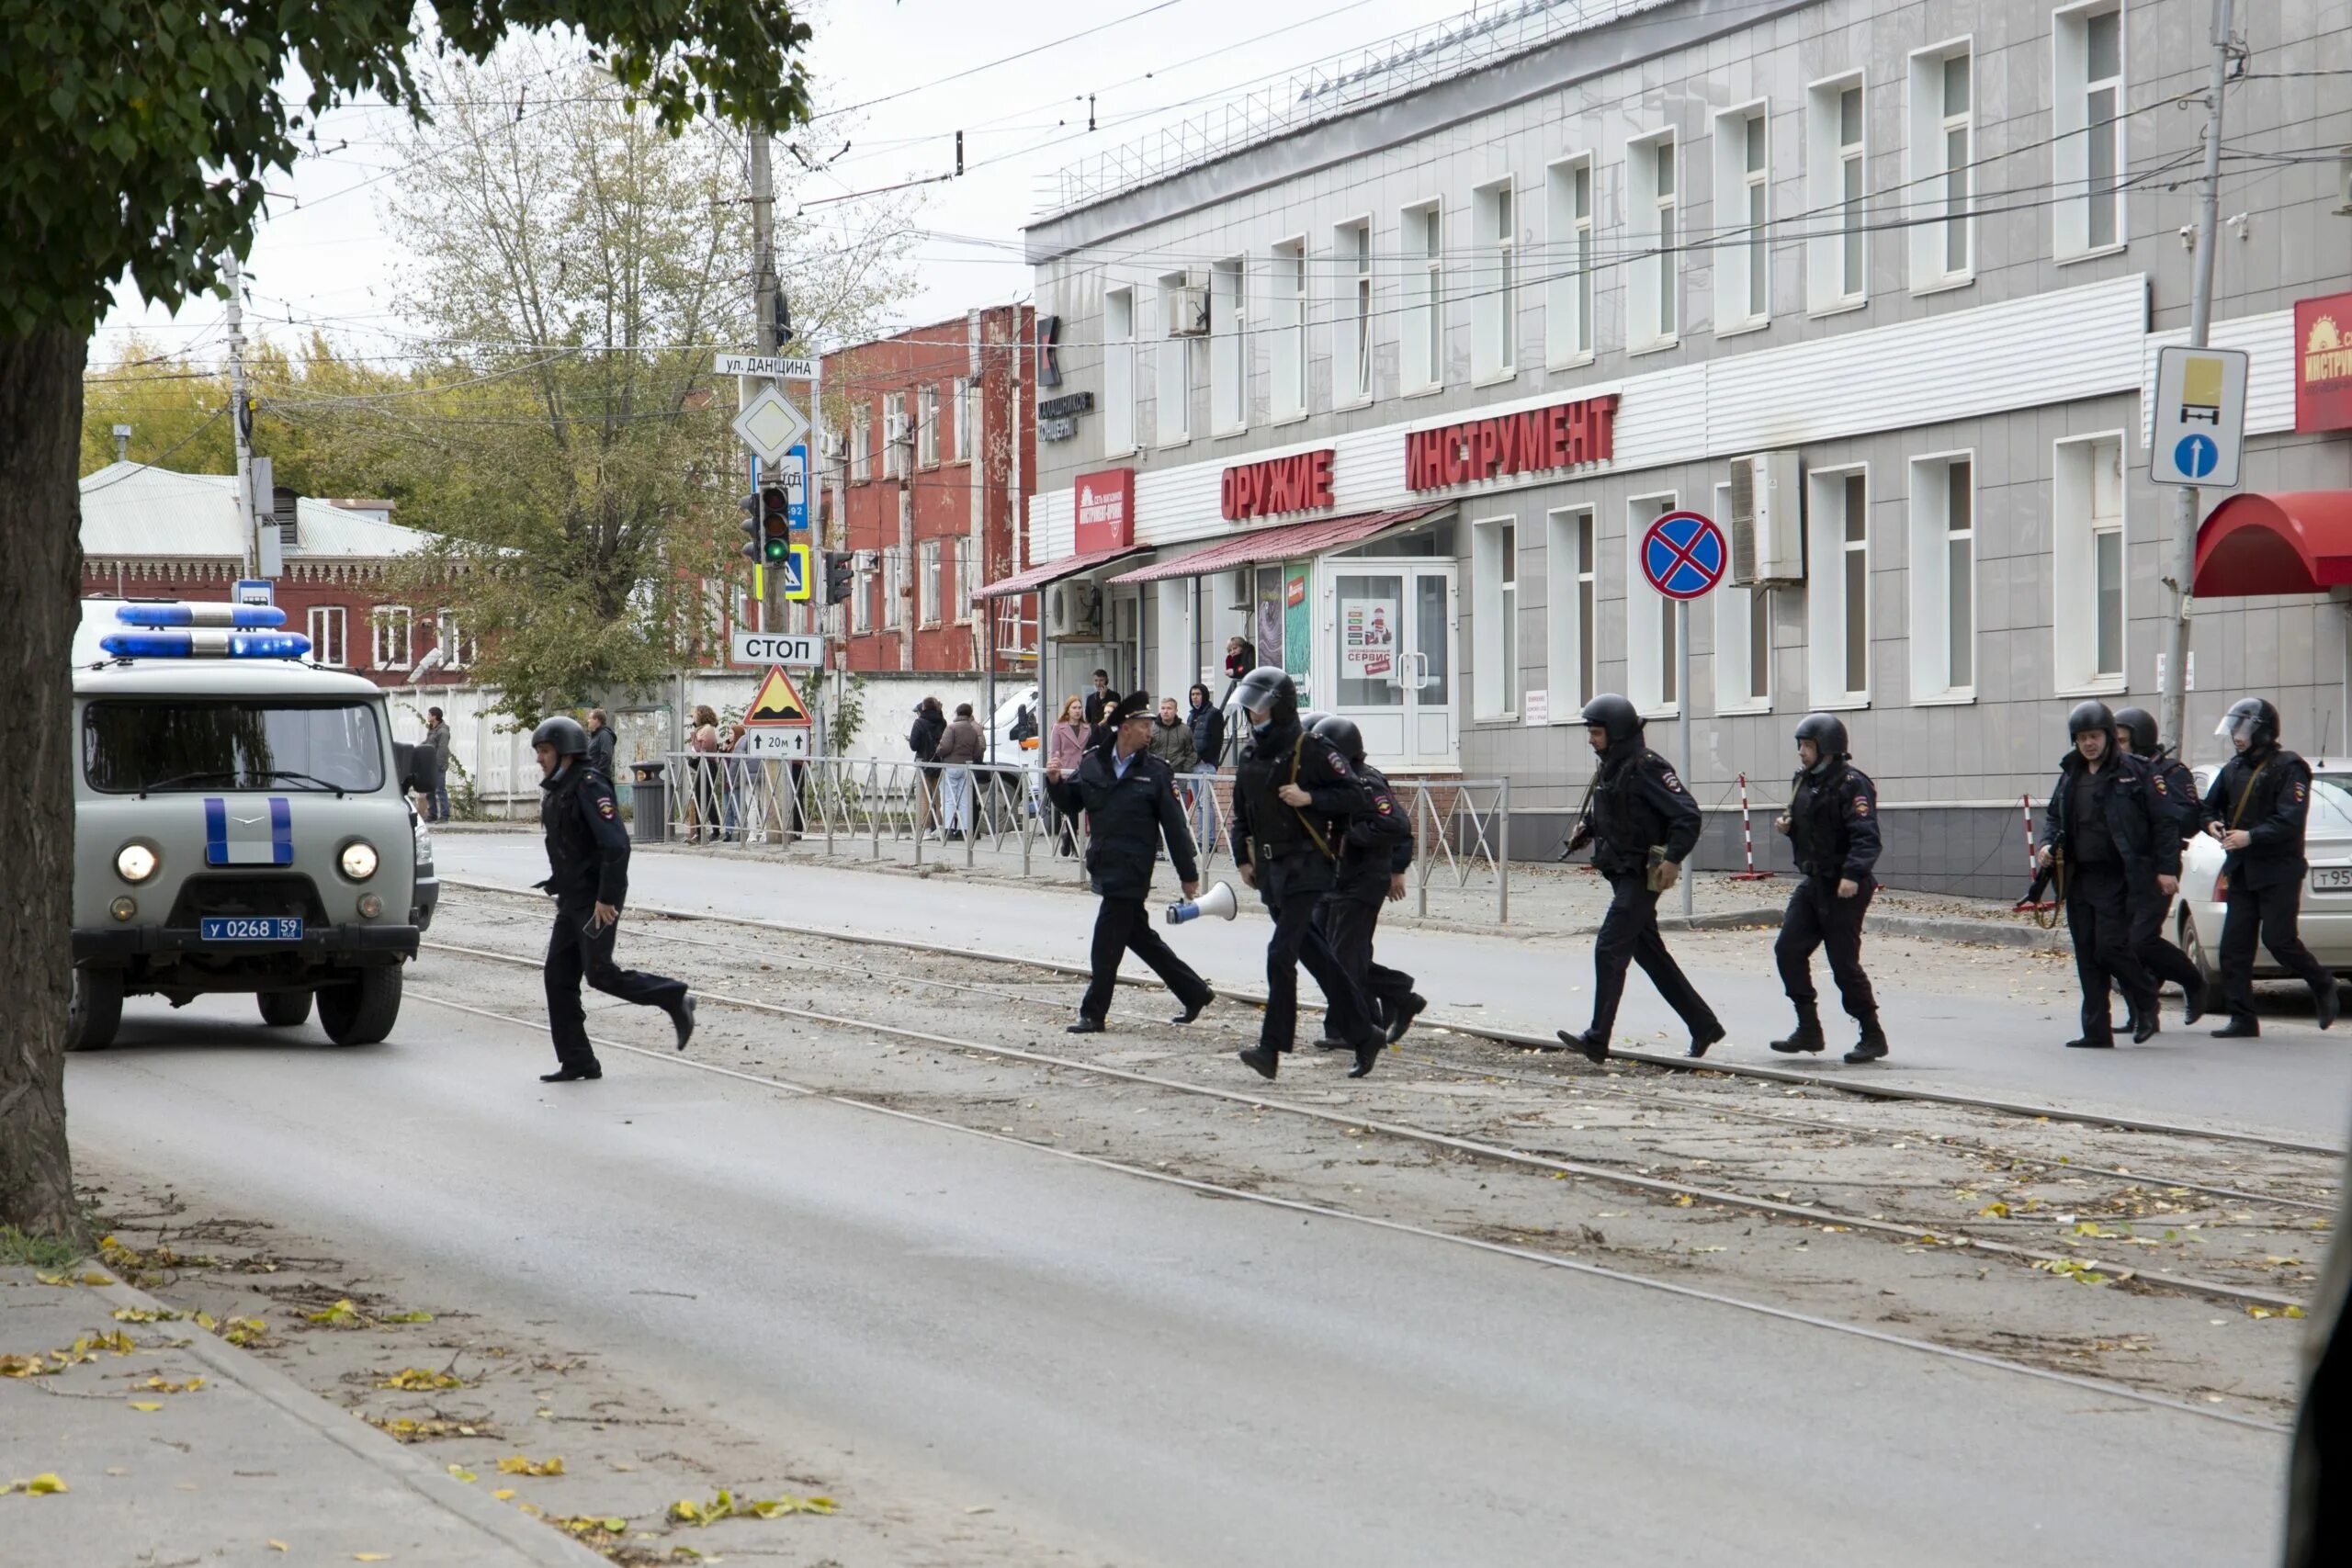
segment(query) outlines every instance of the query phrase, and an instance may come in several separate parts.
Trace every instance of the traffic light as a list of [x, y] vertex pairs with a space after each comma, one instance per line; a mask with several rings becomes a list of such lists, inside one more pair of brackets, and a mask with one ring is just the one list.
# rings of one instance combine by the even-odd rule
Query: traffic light
[[741, 499], [738, 506], [748, 513], [740, 526], [748, 537], [740, 553], [747, 559], [773, 566], [782, 563], [789, 554], [788, 525], [788, 501], [784, 488], [767, 485], [754, 494]]
[[825, 577], [825, 604], [829, 605], [842, 604], [848, 600], [853, 592], [854, 573], [853, 555], [845, 551], [826, 551], [823, 556]]

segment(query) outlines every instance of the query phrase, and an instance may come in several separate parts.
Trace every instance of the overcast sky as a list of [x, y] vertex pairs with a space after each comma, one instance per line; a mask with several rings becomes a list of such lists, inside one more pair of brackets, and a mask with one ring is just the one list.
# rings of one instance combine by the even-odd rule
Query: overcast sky
[[[965, 177], [922, 187], [917, 296], [903, 307], [904, 321], [921, 323], [1026, 295], [1030, 275], [1018, 260], [1020, 232], [1041, 181], [1092, 152], [1107, 151], [1336, 54], [1479, 8], [1469, 0], [1101, 0], [1093, 6], [1043, 7], [963, 0], [834, 0], [807, 12], [816, 34], [808, 57], [829, 108], [850, 109], [791, 138], [829, 167], [803, 182], [802, 197], [842, 197], [953, 170], [955, 131], [965, 130]], [[397, 114], [359, 106], [329, 116], [320, 134], [323, 152], [269, 183], [274, 195], [249, 262], [250, 328], [280, 335], [322, 325], [354, 352], [389, 354], [401, 348], [390, 286], [401, 244], [380, 203], [397, 171]], [[220, 300], [191, 300], [175, 317], [143, 303], [126, 282], [93, 350], [94, 359], [108, 358], [130, 332], [211, 358], [220, 353]], [[1087, 95], [1093, 94], [1097, 130], [1087, 132]], [[854, 200], [827, 210], [854, 213]]]

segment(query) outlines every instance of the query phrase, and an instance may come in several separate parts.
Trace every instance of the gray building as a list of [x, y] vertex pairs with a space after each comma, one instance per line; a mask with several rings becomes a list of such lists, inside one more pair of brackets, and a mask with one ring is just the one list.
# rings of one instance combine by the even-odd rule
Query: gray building
[[[1766, 810], [1787, 786], [1796, 719], [1814, 708], [1842, 712], [1890, 828], [1887, 879], [1897, 886], [2014, 891], [2025, 863], [2020, 797], [2041, 796], [2064, 745], [2064, 709], [2086, 696], [2157, 707], [2174, 491], [2150, 476], [2148, 406], [2157, 348], [2184, 337], [2191, 296], [2190, 222], [2205, 120], [2210, 0], [1543, 0], [1487, 9], [1304, 79], [1254, 112], [1068, 171], [1027, 234], [1051, 350], [1040, 351], [1046, 423], [1023, 585], [1037, 588], [1049, 704], [1107, 662], [1120, 681], [1175, 693], [1220, 671], [1228, 637], [1302, 677], [1315, 705], [1349, 714], [1397, 774], [1510, 777], [1515, 853], [1547, 856], [1591, 761], [1577, 721], [1583, 702], [1604, 690], [1625, 692], [1652, 718], [1652, 743], [1672, 754], [1686, 706], [1692, 734], [1690, 784], [1711, 808], [1735, 807], [1744, 773]], [[2218, 553], [2192, 604], [2188, 754], [2212, 757], [2220, 709], [2245, 690], [2273, 695], [2290, 740], [2310, 754], [2347, 750], [2352, 413], [2331, 414], [2325, 371], [2352, 355], [2305, 355], [2340, 322], [2352, 348], [2352, 217], [2338, 148], [2352, 142], [2352, 0], [2280, 0], [2238, 7], [2245, 51], [2227, 95], [2212, 343], [2251, 351], [2245, 479], [2234, 497], [2210, 491], [2202, 550]], [[1728, 537], [1733, 568], [1685, 626], [1636, 559], [1649, 525], [1666, 511], [1714, 518]], [[1728, 868], [1738, 857], [1738, 818], [1713, 809], [1702, 864]]]

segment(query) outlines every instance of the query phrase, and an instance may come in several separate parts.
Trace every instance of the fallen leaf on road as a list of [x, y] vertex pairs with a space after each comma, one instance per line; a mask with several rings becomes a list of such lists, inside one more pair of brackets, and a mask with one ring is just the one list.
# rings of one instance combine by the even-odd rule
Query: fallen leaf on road
[[266, 1541], [266, 1545], [271, 1550], [283, 1553], [288, 1552], [289, 1549], [285, 1542], [274, 1539], [270, 1539]]
[[352, 1554], [354, 1561], [368, 1562], [380, 1562], [389, 1560], [390, 1554], [374, 1552], [356, 1552]]
[[2006, 1201], [1996, 1201], [1985, 1205], [1977, 1211], [1978, 1217], [1991, 1217], [2005, 1218], [2009, 1217], [2011, 1210]]
[[31, 1495], [43, 1495], [67, 1493], [71, 1489], [55, 1472], [45, 1472], [28, 1479], [20, 1479], [0, 1483], [0, 1495], [20, 1491]]
[[141, 1386], [158, 1392], [172, 1394], [194, 1393], [205, 1386], [206, 1380], [200, 1376], [189, 1379], [184, 1383], [175, 1383], [156, 1375], [146, 1380]]
[[535, 1461], [522, 1455], [515, 1455], [499, 1460], [497, 1468], [501, 1473], [537, 1476], [557, 1476], [564, 1473], [564, 1464], [560, 1456], [551, 1457], [544, 1461]]
[[18, 1378], [26, 1378], [40, 1375], [44, 1370], [41, 1358], [37, 1355], [6, 1354], [0, 1356], [0, 1376]]
[[514, 1490], [511, 1488], [499, 1488], [492, 1493], [493, 1499], [501, 1501], [510, 1501], [515, 1495]]
[[151, 1413], [158, 1411], [163, 1407], [160, 1403], [151, 1402], [130, 1402], [130, 1407], [134, 1410], [144, 1413]]
[[421, 1324], [435, 1321], [433, 1314], [422, 1310], [384, 1315], [378, 1321], [389, 1324]]
[[119, 1308], [110, 1314], [116, 1322], [147, 1324], [151, 1323], [178, 1321], [184, 1315], [177, 1312], [166, 1309]]
[[476, 1473], [454, 1462], [446, 1467], [448, 1473], [453, 1477], [465, 1483], [474, 1483], [479, 1478]]
[[379, 1388], [414, 1392], [424, 1392], [465, 1387], [463, 1379], [450, 1372], [428, 1371], [411, 1367], [377, 1382]]
[[261, 1319], [232, 1316], [220, 1331], [221, 1337], [229, 1343], [243, 1348], [250, 1348], [266, 1342], [269, 1337], [266, 1324]]
[[787, 1495], [770, 1499], [754, 1501], [748, 1505], [749, 1510], [763, 1520], [793, 1514], [831, 1514], [837, 1511], [835, 1503], [830, 1498], [821, 1496], [799, 1497]]
[[305, 1314], [305, 1322], [340, 1328], [357, 1328], [367, 1326], [367, 1320], [352, 1301], [345, 1298], [319, 1312]]

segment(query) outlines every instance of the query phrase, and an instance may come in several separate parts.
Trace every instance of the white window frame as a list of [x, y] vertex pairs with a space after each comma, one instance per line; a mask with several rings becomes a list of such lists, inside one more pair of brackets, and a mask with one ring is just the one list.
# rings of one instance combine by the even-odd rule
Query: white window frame
[[[1760, 99], [1720, 112], [1713, 119], [1713, 162], [1717, 209], [1713, 267], [1716, 336], [1763, 329], [1771, 320], [1771, 142], [1769, 101]], [[1750, 135], [1761, 137], [1759, 167], [1749, 167]], [[1761, 270], [1761, 298], [1756, 296], [1758, 269]]]
[[[1758, 714], [1772, 711], [1774, 696], [1770, 587], [1763, 584], [1741, 586], [1725, 580], [1708, 596], [1713, 613], [1713, 654], [1711, 660], [1714, 710], [1718, 715]], [[1728, 517], [1731, 510], [1730, 485], [1726, 482], [1715, 486], [1713, 516]], [[1754, 690], [1758, 672], [1756, 638], [1759, 610], [1761, 614], [1763, 693]]]
[[884, 425], [884, 473], [887, 478], [900, 479], [907, 477], [910, 446], [905, 392], [886, 393], [883, 398]]
[[[414, 642], [414, 612], [409, 605], [375, 605], [370, 611], [371, 664], [376, 670], [404, 673], [415, 661]], [[395, 626], [399, 629], [397, 646], [389, 640], [389, 633]]]
[[[1443, 204], [1439, 198], [1429, 198], [1400, 209], [1399, 265], [1402, 269], [1404, 302], [1400, 357], [1401, 392], [1407, 396], [1427, 395], [1442, 389], [1444, 371], [1444, 311]], [[1435, 228], [1435, 243], [1431, 243], [1431, 227]]]
[[[1910, 459], [1908, 472], [1909, 644], [1912, 705], [1924, 705], [1972, 703], [1976, 697], [1975, 679], [1981, 665], [1982, 541], [1979, 475], [1973, 448], [1917, 456]], [[1955, 537], [1964, 536], [1970, 545], [1969, 625], [1963, 629], [1970, 657], [1966, 681], [1955, 679], [1951, 658], [1954, 631], [1950, 578], [1951, 547]], [[1969, 526], [1962, 536], [1955, 536], [1948, 525], [1951, 493], [1950, 468], [1958, 462], [1968, 465]]]
[[[1102, 432], [1104, 457], [1127, 456], [1136, 450], [1136, 289], [1129, 285], [1106, 289], [1103, 319]], [[963, 411], [959, 404], [958, 457], [968, 456], [959, 420]]]
[[[2126, 248], [2129, 233], [2126, 209], [2128, 70], [2126, 17], [2122, 0], [2087, 0], [2058, 10], [2052, 19], [2053, 84], [2053, 177], [2060, 198], [2052, 211], [2052, 237], [2056, 258], [2063, 262], [2106, 254]], [[2114, 17], [2117, 33], [2114, 73], [2096, 79], [2089, 77], [2089, 28], [2095, 19]], [[2111, 206], [2109, 234], [2102, 238], [2093, 231], [2101, 182]], [[2106, 120], [2093, 120], [2092, 100], [2103, 94], [2109, 97]], [[2109, 162], [2102, 179], [2094, 167], [2102, 142]]]
[[935, 537], [918, 541], [918, 568], [919, 626], [925, 628], [935, 627], [942, 624], [944, 598], [942, 577], [943, 540]]
[[1211, 436], [1227, 436], [1246, 432], [1250, 422], [1249, 268], [1247, 256], [1234, 256], [1212, 264], [1210, 270], [1209, 400]]
[[883, 631], [896, 631], [900, 628], [904, 609], [903, 587], [906, 576], [906, 559], [901, 547], [894, 545], [884, 547], [881, 553], [882, 604], [881, 623]]
[[1551, 723], [1566, 723], [1579, 718], [1583, 706], [1598, 694], [1599, 528], [1597, 510], [1591, 504], [1552, 509], [1546, 515], [1545, 558], [1545, 665]]
[[862, 402], [851, 411], [848, 458], [848, 477], [854, 482], [868, 481], [872, 477], [873, 438], [872, 412], [870, 407]]
[[443, 652], [443, 669], [453, 671], [465, 669], [473, 661], [474, 641], [464, 635], [458, 616], [454, 611], [444, 610], [436, 613], [435, 618], [435, 644]]
[[858, 636], [870, 635], [874, 629], [873, 599], [873, 574], [854, 571], [850, 599], [850, 634]]
[[1473, 719], [1483, 721], [1516, 720], [1521, 711], [1521, 676], [1526, 672], [1520, 648], [1519, 582], [1524, 547], [1519, 516], [1506, 514], [1473, 520], [1471, 569], [1474, 598], [1472, 679]]
[[1190, 274], [1180, 272], [1161, 276], [1159, 280], [1162, 333], [1155, 355], [1155, 446], [1164, 448], [1181, 446], [1191, 440], [1192, 397], [1194, 381], [1191, 338], [1168, 334], [1167, 330], [1172, 298], [1186, 288]]
[[[1972, 36], [1949, 40], [1909, 54], [1905, 212], [1914, 220], [1908, 230], [1909, 281], [1913, 293], [1927, 293], [1964, 287], [1974, 282], [1977, 260], [1975, 208], [1979, 141], [1973, 108], [1978, 83]], [[1957, 58], [1968, 61], [1968, 99], [1960, 111], [1947, 112], [1947, 64]], [[1957, 131], [1966, 136], [1967, 156], [1956, 171], [1950, 162], [1950, 137]], [[1960, 267], [1950, 265], [1955, 228], [1963, 256]], [[1962, 215], [1951, 216], [1956, 204]]]
[[1335, 226], [1332, 271], [1335, 280], [1332, 340], [1332, 402], [1335, 410], [1363, 406], [1374, 400], [1373, 352], [1376, 320], [1372, 221], [1366, 215]]
[[[1870, 704], [1871, 642], [1874, 622], [1871, 599], [1875, 531], [1872, 526], [1870, 471], [1867, 463], [1809, 470], [1806, 526], [1808, 532], [1807, 628], [1807, 688], [1810, 707], [1829, 710], [1863, 707]], [[1849, 585], [1846, 575], [1849, 553], [1862, 558], [1862, 685], [1849, 684]], [[1850, 480], [1861, 480], [1863, 507], [1861, 539], [1849, 539]]]
[[1626, 145], [1627, 220], [1627, 353], [1636, 355], [1675, 347], [1680, 342], [1681, 292], [1679, 205], [1683, 185], [1677, 133], [1668, 129], [1630, 141]]
[[[1819, 316], [1866, 305], [1869, 295], [1870, 236], [1868, 177], [1868, 84], [1858, 71], [1811, 84], [1807, 89], [1806, 182], [1810, 233], [1805, 243], [1807, 311]], [[1844, 100], [1849, 92], [1860, 96], [1854, 141], [1846, 141], [1843, 120]], [[1849, 288], [1846, 265], [1849, 243], [1858, 265]]]
[[1677, 492], [1666, 491], [1627, 497], [1625, 503], [1625, 555], [1627, 570], [1625, 603], [1626, 694], [1645, 718], [1678, 716], [1680, 711], [1679, 645], [1669, 652], [1668, 644], [1674, 637], [1673, 604], [1649, 586], [1639, 559], [1642, 539], [1651, 524], [1678, 505]]
[[[2052, 444], [2051, 531], [2052, 604], [2052, 672], [2055, 690], [2062, 694], [2101, 694], [2123, 692], [2129, 656], [2130, 579], [2128, 540], [2128, 491], [2123, 466], [2126, 433], [2115, 430], [2063, 438]], [[2103, 668], [2098, 647], [2103, 589], [2098, 576], [2102, 544], [2112, 553], [2116, 644], [2111, 666]]]
[[314, 605], [307, 613], [307, 629], [311, 646], [311, 661], [334, 668], [348, 667], [347, 611], [343, 605]]
[[[973, 419], [972, 381], [967, 376], [957, 376], [952, 382], [950, 415], [953, 426], [952, 460], [957, 463], [968, 462], [973, 457], [973, 438], [976, 424]], [[1128, 412], [1132, 419], [1132, 399]]]
[[956, 619], [960, 623], [974, 622], [976, 602], [974, 591], [978, 585], [976, 571], [976, 540], [967, 535], [956, 536], [953, 562], [954, 581], [953, 599], [956, 608]]
[[917, 425], [915, 434], [918, 464], [924, 468], [937, 468], [940, 460], [939, 426], [940, 400], [938, 385], [927, 382], [917, 389]]
[[1590, 363], [1594, 357], [1596, 337], [1594, 258], [1595, 159], [1590, 152], [1580, 152], [1546, 165], [1547, 281], [1545, 287], [1545, 346], [1547, 368], [1560, 369]]
[[1478, 187], [1472, 192], [1472, 221], [1477, 265], [1472, 308], [1472, 372], [1474, 386], [1494, 385], [1513, 378], [1517, 373], [1521, 257], [1519, 239], [1520, 206], [1513, 180], [1507, 177]]
[[1305, 418], [1308, 411], [1307, 325], [1310, 298], [1308, 245], [1303, 234], [1272, 245], [1268, 267], [1267, 307], [1270, 421], [1281, 424]]

